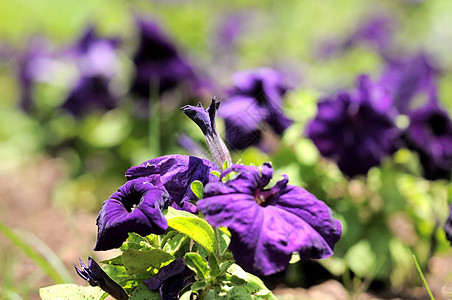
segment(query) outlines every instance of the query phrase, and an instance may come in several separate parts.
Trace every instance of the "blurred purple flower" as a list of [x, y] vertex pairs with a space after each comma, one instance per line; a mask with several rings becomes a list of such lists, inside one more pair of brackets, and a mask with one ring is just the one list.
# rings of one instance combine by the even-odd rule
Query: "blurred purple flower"
[[163, 33], [159, 27], [155, 22], [139, 19], [136, 22], [139, 31], [140, 39], [140, 43], [134, 55], [133, 59], [136, 70], [131, 89], [134, 94], [147, 99], [152, 95], [160, 95], [166, 91], [174, 88], [181, 83], [193, 83], [197, 82], [197, 78], [192, 67], [186, 59], [181, 56], [173, 43]]
[[242, 32], [243, 23], [244, 19], [244, 16], [239, 14], [230, 14], [223, 18], [219, 24], [217, 31], [217, 36], [219, 43], [220, 47], [224, 47], [228, 49], [234, 48], [235, 43], [238, 37]]
[[289, 88], [283, 83], [282, 75], [276, 71], [268, 68], [262, 68], [253, 70], [236, 73], [233, 79], [234, 86], [230, 89], [228, 99], [223, 101], [222, 108], [219, 112], [219, 116], [224, 118], [226, 126], [226, 138], [228, 145], [235, 149], [244, 149], [252, 145], [258, 144], [261, 140], [263, 127], [267, 126], [273, 130], [276, 134], [281, 135], [293, 122], [285, 116], [282, 111], [283, 99]]
[[436, 81], [436, 77], [439, 73], [437, 69], [433, 64], [431, 59], [425, 53], [421, 53], [407, 59], [390, 59], [386, 68], [380, 80], [380, 84], [386, 87], [393, 94], [395, 106], [401, 113], [408, 113], [409, 111], [422, 106], [427, 103], [437, 102], [436, 96], [437, 90]]
[[449, 213], [447, 218], [443, 226], [444, 231], [446, 236], [446, 238], [450, 243], [452, 247], [452, 205], [449, 205]]
[[179, 299], [181, 291], [187, 286], [191, 284], [195, 281], [194, 272], [189, 269], [186, 265], [183, 258], [180, 258], [173, 261], [168, 265], [163, 267], [159, 270], [157, 274], [149, 279], [144, 280], [143, 282], [150, 290], [154, 291], [159, 290], [162, 300], [174, 300]]
[[317, 54], [321, 58], [326, 58], [342, 54], [354, 47], [361, 44], [365, 44], [376, 50], [376, 51], [385, 56], [391, 46], [395, 22], [394, 19], [384, 15], [376, 15], [360, 23], [354, 31], [342, 40], [330, 40], [326, 41], [321, 44]]
[[415, 151], [419, 154], [421, 164], [423, 168], [424, 177], [430, 180], [443, 179], [450, 180], [452, 167], [452, 122], [448, 113], [444, 109], [440, 108], [437, 104], [433, 103], [424, 106], [414, 111], [409, 114], [410, 120], [410, 124], [404, 134], [404, 138], [409, 148]]
[[97, 218], [98, 233], [97, 238], [97, 242], [94, 250], [108, 250], [120, 247], [127, 238], [129, 232], [134, 232], [141, 235], [156, 234], [161, 234], [167, 229], [168, 225], [166, 220], [161, 211], [170, 204], [170, 198], [165, 189], [158, 180], [152, 180], [152, 178], [144, 177], [129, 181], [118, 189], [109, 199], [104, 202]]
[[106, 110], [113, 109], [117, 104], [118, 98], [110, 87], [110, 83], [116, 74], [118, 64], [117, 49], [120, 43], [119, 39], [115, 38], [105, 39], [107, 38], [98, 38], [94, 27], [90, 25], [77, 42], [66, 54], [69, 58], [75, 61], [77, 65], [79, 73], [79, 77], [73, 88], [64, 102], [62, 107], [75, 116], [79, 117], [84, 114], [95, 109]]
[[191, 156], [179, 155], [168, 155], [149, 160], [144, 162], [138, 166], [133, 167], [128, 170], [125, 175], [128, 180], [132, 180], [136, 178], [148, 178], [153, 182], [160, 182], [168, 192], [173, 207], [192, 212], [196, 212], [197, 208], [192, 202], [197, 200], [190, 187], [191, 183], [195, 180], [201, 181], [204, 185], [212, 181], [218, 181], [218, 177], [212, 174], [211, 171], [218, 170], [214, 163], [207, 160]]
[[237, 263], [246, 271], [259, 276], [272, 274], [280, 271], [287, 267], [293, 253], [298, 252], [302, 260], [325, 258], [333, 254], [334, 244], [339, 240], [342, 231], [340, 222], [332, 217], [332, 213], [327, 205], [301, 187], [288, 185], [288, 176], [283, 174], [283, 179], [278, 182], [271, 188], [265, 188], [273, 176], [273, 168], [267, 163], [260, 167], [235, 165], [221, 174], [222, 178], [231, 172], [239, 172], [233, 179], [225, 183], [221, 181], [210, 183], [205, 186], [204, 198], [198, 202], [199, 210], [204, 213], [207, 221], [214, 226], [218, 227], [223, 226], [227, 227], [231, 233], [231, 242], [229, 246]]
[[19, 105], [25, 112], [30, 113], [34, 110], [35, 104], [35, 99], [33, 98], [35, 83], [46, 81], [46, 73], [50, 72], [55, 56], [49, 48], [50, 48], [48, 43], [41, 39], [32, 39], [29, 43], [25, 51], [18, 56], [18, 75], [20, 90], [20, 98]]
[[88, 260], [88, 265], [87, 267], [80, 258], [80, 263], [81, 269], [77, 268], [75, 264], [74, 265], [76, 271], [81, 278], [85, 280], [92, 286], [98, 286], [104, 291], [116, 299], [121, 300], [125, 300], [129, 298], [127, 294], [121, 286], [110, 278], [101, 268], [93, 258], [89, 257]]
[[394, 122], [390, 110], [392, 101], [386, 92], [376, 84], [372, 84], [366, 76], [361, 76], [358, 80], [358, 89], [351, 92], [342, 92], [327, 98], [318, 103], [318, 112], [316, 116], [308, 125], [306, 134], [314, 143], [322, 155], [335, 160], [343, 173], [350, 177], [360, 174], [365, 175], [371, 167], [379, 165], [383, 158], [394, 153], [400, 146], [400, 136], [399, 131]]

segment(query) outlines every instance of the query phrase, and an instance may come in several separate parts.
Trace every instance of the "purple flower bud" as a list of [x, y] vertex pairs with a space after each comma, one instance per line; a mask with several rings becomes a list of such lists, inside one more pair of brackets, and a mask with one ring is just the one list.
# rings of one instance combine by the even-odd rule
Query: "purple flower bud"
[[415, 151], [419, 154], [421, 164], [423, 168], [424, 177], [430, 180], [443, 179], [450, 180], [452, 167], [452, 122], [448, 113], [438, 105], [434, 103], [423, 106], [409, 114], [410, 120], [410, 124], [404, 134], [404, 138], [409, 148]]
[[308, 125], [306, 134], [314, 143], [322, 155], [337, 162], [338, 166], [345, 175], [352, 177], [359, 174], [365, 175], [371, 167], [379, 165], [383, 158], [395, 152], [401, 146], [399, 131], [393, 120], [394, 114], [391, 108], [392, 99], [384, 89], [371, 83], [367, 77], [360, 77], [358, 81], [358, 89], [352, 92], [342, 92], [318, 102], [318, 112], [316, 116]]
[[219, 107], [221, 103], [213, 98], [211, 103], [208, 109], [204, 109], [200, 103], [196, 106], [187, 105], [181, 108], [188, 117], [192, 120], [199, 126], [203, 133], [205, 137], [207, 145], [217, 165], [221, 169], [225, 161], [230, 165], [232, 164], [228, 149], [219, 135], [216, 126], [216, 114]]
[[110, 278], [101, 268], [93, 258], [89, 257], [87, 267], [80, 258], [80, 263], [81, 269], [78, 269], [74, 263], [75, 270], [81, 278], [85, 280], [92, 286], [98, 286], [104, 291], [116, 299], [121, 300], [125, 300], [129, 298], [127, 294], [121, 286]]
[[235, 178], [225, 183], [221, 181], [210, 183], [206, 185], [203, 199], [197, 203], [200, 211], [204, 213], [207, 221], [215, 227], [226, 226], [231, 233], [231, 242], [229, 247], [233, 253], [236, 261], [245, 271], [258, 275], [268, 275], [281, 271], [286, 268], [294, 252], [299, 253], [302, 259], [319, 258], [324, 258], [332, 255], [334, 245], [339, 239], [342, 233], [340, 222], [332, 217], [332, 213], [327, 205], [301, 187], [288, 185], [288, 178], [285, 174], [282, 180], [278, 182], [271, 188], [265, 188], [273, 176], [273, 168], [267, 163], [260, 167], [235, 165], [221, 174], [222, 178], [231, 172], [238, 172]]
[[97, 220], [98, 232], [96, 245], [94, 250], [108, 250], [120, 247], [127, 238], [129, 232], [134, 232], [141, 235], [157, 234], [161, 234], [167, 229], [168, 225], [167, 221], [161, 211], [171, 203], [167, 192], [160, 182], [147, 177], [133, 179], [120, 187], [108, 200], [104, 201], [103, 205], [98, 215]]

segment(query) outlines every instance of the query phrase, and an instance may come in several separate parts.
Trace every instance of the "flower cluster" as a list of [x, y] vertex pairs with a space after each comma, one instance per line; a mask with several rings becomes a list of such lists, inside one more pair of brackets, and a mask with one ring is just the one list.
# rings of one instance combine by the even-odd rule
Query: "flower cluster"
[[[229, 249], [232, 253], [225, 261], [233, 257], [236, 263], [246, 271], [259, 276], [264, 276], [280, 272], [287, 267], [293, 254], [298, 254], [302, 260], [325, 258], [332, 255], [334, 246], [340, 238], [342, 231], [340, 222], [332, 216], [331, 208], [303, 188], [289, 184], [287, 174], [271, 188], [266, 188], [273, 176], [273, 168], [269, 162], [259, 167], [240, 165], [233, 165], [220, 174], [218, 166], [207, 160], [185, 155], [168, 155], [149, 160], [128, 170], [125, 175], [128, 181], [104, 202], [97, 218], [98, 234], [94, 250], [108, 250], [121, 247], [132, 233], [142, 236], [142, 241], [137, 248], [152, 244], [145, 237], [151, 234], [168, 236], [170, 221], [164, 213], [170, 206], [183, 211], [184, 219], [199, 212], [204, 221], [198, 217], [196, 223], [208, 221], [209, 226], [226, 227], [230, 233]], [[159, 267], [157, 274], [148, 273], [142, 283], [152, 291], [158, 291], [163, 299], [178, 299], [183, 289], [195, 283], [206, 288], [220, 280], [235, 280], [225, 275], [230, 264], [220, 272], [221, 257], [227, 256], [219, 244], [212, 247], [212, 252], [206, 259], [195, 253], [185, 258], [165, 254], [169, 262]], [[222, 143], [215, 126], [215, 115], [220, 103], [213, 100], [207, 110], [200, 106], [186, 106], [182, 109], [201, 129], [211, 143]], [[81, 262], [82, 269], [76, 268], [78, 274], [92, 285], [97, 285], [111, 295], [126, 299], [127, 295], [122, 288], [102, 271], [95, 261], [90, 258], [88, 267]], [[213, 147], [213, 151], [223, 152], [214, 157], [231, 161], [226, 147]], [[195, 181], [205, 187], [202, 197], [191, 188]], [[128, 250], [126, 246], [125, 251], [134, 255], [147, 255], [145, 250]], [[211, 269], [208, 273], [202, 271], [203, 260]], [[190, 266], [189, 261], [194, 257], [197, 262]], [[217, 242], [220, 237], [217, 230]], [[210, 276], [209, 281], [204, 276]]]

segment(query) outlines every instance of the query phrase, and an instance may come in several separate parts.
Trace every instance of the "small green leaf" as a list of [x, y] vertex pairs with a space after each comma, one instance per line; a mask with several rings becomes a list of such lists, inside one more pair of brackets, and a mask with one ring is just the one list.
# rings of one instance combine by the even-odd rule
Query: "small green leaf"
[[203, 197], [204, 187], [202, 182], [198, 180], [194, 180], [190, 185], [191, 189], [195, 195], [198, 199], [202, 199]]
[[220, 274], [225, 274], [229, 268], [230, 267], [234, 264], [234, 260], [227, 260], [229, 261], [222, 262], [220, 265]]
[[153, 275], [163, 266], [168, 264], [174, 260], [174, 256], [164, 251], [159, 249], [144, 250], [137, 250], [132, 249], [124, 251], [122, 255], [122, 259], [125, 267], [129, 275], [138, 276], [147, 274]]
[[151, 291], [146, 285], [142, 283], [133, 291], [129, 298], [129, 300], [160, 300], [161, 298], [160, 293], [157, 291]]
[[214, 170], [213, 169], [210, 173], [218, 177], [219, 179], [221, 177], [221, 173], [218, 171]]
[[215, 256], [211, 253], [209, 256], [209, 260], [208, 262], [210, 270], [210, 276], [214, 277], [218, 276], [220, 272], [217, 260]]
[[246, 281], [244, 287], [249, 293], [254, 294], [265, 295], [265, 299], [277, 299], [270, 291], [265, 285], [263, 281], [258, 277], [249, 273], [245, 272], [241, 267], [236, 264], [234, 264], [228, 269], [228, 273], [233, 274], [238, 277]]
[[178, 251], [181, 247], [183, 244], [188, 242], [188, 237], [185, 235], [181, 233], [179, 233], [166, 242], [163, 248], [164, 251], [174, 255], [174, 253]]
[[240, 286], [245, 284], [246, 282], [245, 280], [235, 275], [230, 275], [232, 276], [228, 276], [227, 279], [228, 280], [234, 285]]
[[234, 299], [235, 300], [241, 300], [252, 299], [252, 297], [248, 291], [243, 287], [239, 286], [234, 286], [233, 288], [228, 291], [227, 299], [230, 300]]
[[187, 266], [195, 272], [197, 277], [200, 279], [202, 279], [208, 276], [209, 272], [208, 264], [205, 258], [201, 256], [197, 253], [190, 252], [185, 255], [185, 262]]
[[214, 252], [215, 241], [215, 237], [213, 229], [206, 221], [194, 215], [187, 212], [177, 211], [176, 213], [174, 208], [169, 207], [167, 212], [165, 216], [167, 218], [169, 227], [170, 227], [186, 235], [193, 240], [198, 243], [203, 247], [210, 252]]
[[131, 232], [132, 233], [128, 233], [129, 236], [127, 240], [124, 242], [120, 248], [120, 250], [125, 251], [131, 249], [139, 250], [145, 248], [150, 248], [153, 246], [148, 242], [151, 242], [147, 238], [135, 233]]
[[191, 290], [189, 291], [188, 291], [184, 293], [180, 296], [179, 300], [190, 300], [191, 294], [192, 294]]
[[290, 259], [289, 263], [292, 264], [296, 263], [300, 261], [300, 257], [298, 253], [296, 252], [295, 251], [292, 255], [291, 260]]
[[115, 265], [115, 266], [117, 265], [121, 266], [123, 265], [122, 258], [122, 254], [113, 258], [101, 261], [102, 264]]
[[223, 255], [226, 251], [227, 250], [231, 239], [230, 238], [231, 235], [229, 231], [224, 227], [220, 227], [218, 231], [217, 230], [218, 234], [220, 255]]
[[198, 281], [192, 284], [191, 286], [191, 290], [194, 291], [198, 291], [204, 289], [208, 286], [208, 283], [204, 280], [200, 281]]
[[105, 292], [98, 287], [86, 286], [79, 286], [75, 284], [59, 284], [43, 288], [38, 291], [42, 300], [67, 300], [71, 299], [75, 300], [80, 299], [94, 300], [98, 300], [102, 298]]

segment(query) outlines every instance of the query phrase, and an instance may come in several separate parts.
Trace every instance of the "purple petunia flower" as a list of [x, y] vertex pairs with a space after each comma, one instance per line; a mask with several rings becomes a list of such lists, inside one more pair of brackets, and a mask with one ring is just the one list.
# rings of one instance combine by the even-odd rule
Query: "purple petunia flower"
[[205, 186], [204, 198], [198, 202], [199, 210], [204, 213], [207, 221], [215, 227], [226, 226], [231, 233], [231, 242], [229, 246], [237, 263], [246, 271], [258, 275], [269, 275], [280, 271], [287, 267], [293, 253], [297, 251], [302, 259], [318, 258], [324, 258], [332, 255], [334, 245], [339, 239], [341, 235], [341, 227], [340, 222], [332, 217], [332, 213], [327, 205], [301, 187], [288, 185], [288, 177], [284, 174], [282, 180], [278, 182], [271, 188], [265, 188], [273, 176], [273, 168], [267, 163], [260, 167], [235, 165], [221, 174], [222, 178], [231, 172], [238, 172], [235, 178], [225, 183], [221, 181], [210, 183]]
[[191, 183], [195, 180], [200, 180], [204, 185], [211, 181], [218, 181], [218, 177], [212, 174], [211, 171], [219, 169], [213, 163], [207, 160], [191, 156], [179, 155], [168, 155], [146, 161], [138, 166], [133, 167], [128, 170], [125, 175], [128, 180], [132, 180], [138, 178], [150, 178], [152, 182], [160, 182], [169, 194], [171, 203], [177, 208], [192, 212], [195, 212], [197, 209], [195, 205], [191, 203], [197, 199], [190, 187]]
[[159, 290], [162, 300], [174, 300], [179, 299], [181, 291], [187, 286], [191, 284], [195, 281], [194, 272], [189, 269], [186, 265], [183, 258], [180, 258], [173, 261], [168, 265], [163, 267], [159, 270], [157, 274], [149, 279], [144, 280], [143, 282], [149, 289], [154, 291]]
[[181, 56], [173, 43], [166, 37], [155, 22], [139, 19], [136, 21], [140, 37], [140, 43], [133, 59], [136, 70], [131, 89], [134, 94], [147, 99], [152, 95], [160, 95], [166, 91], [171, 89], [184, 82], [189, 82], [193, 83], [197, 81], [195, 73], [192, 67], [186, 59]]
[[425, 53], [421, 53], [407, 59], [395, 59], [389, 60], [388, 65], [381, 78], [379, 83], [387, 88], [393, 94], [394, 100], [394, 104], [400, 113], [407, 113], [428, 103], [437, 102], [436, 92], [437, 94], [436, 78], [439, 72], [429, 57]]
[[64, 102], [62, 107], [74, 115], [78, 117], [89, 111], [96, 109], [107, 110], [113, 109], [117, 104], [118, 98], [112, 90], [110, 84], [116, 74], [118, 65], [117, 49], [119, 45], [119, 39], [113, 38], [109, 39], [99, 38], [96, 34], [94, 26], [90, 26], [76, 43], [66, 54], [71, 59], [76, 62], [79, 74], [77, 81]]
[[343, 174], [352, 177], [359, 174], [366, 174], [371, 167], [379, 165], [383, 158], [395, 152], [400, 146], [399, 132], [393, 120], [394, 115], [391, 109], [392, 99], [385, 90], [374, 84], [366, 77], [361, 76], [358, 80], [358, 89], [351, 92], [342, 92], [318, 102], [318, 112], [316, 116], [308, 125], [306, 134], [314, 143], [322, 155], [336, 161]]
[[127, 294], [121, 286], [110, 278], [101, 268], [93, 258], [89, 257], [88, 260], [88, 265], [87, 267], [80, 258], [80, 262], [81, 270], [74, 264], [75, 269], [78, 274], [81, 278], [85, 280], [92, 286], [98, 286], [107, 293], [116, 299], [121, 300], [125, 300], [129, 298]]
[[226, 127], [226, 138], [228, 145], [235, 149], [244, 149], [252, 145], [256, 145], [261, 141], [262, 131], [266, 125], [276, 134], [281, 135], [293, 122], [282, 113], [282, 106], [283, 98], [289, 88], [283, 83], [282, 75], [276, 71], [268, 68], [261, 68], [255, 70], [240, 72], [234, 76], [234, 86], [229, 92], [229, 96], [227, 100], [223, 102], [222, 109], [219, 113], [220, 117], [224, 118]]
[[424, 177], [430, 180], [443, 179], [450, 180], [452, 167], [452, 122], [448, 113], [437, 104], [433, 103], [424, 106], [414, 111], [409, 114], [410, 120], [410, 124], [404, 134], [404, 138], [409, 148], [415, 151], [419, 154], [420, 161], [423, 168]]
[[152, 178], [144, 177], [132, 180], [120, 187], [108, 200], [104, 201], [103, 205], [98, 215], [97, 220], [98, 231], [97, 240], [94, 250], [108, 250], [120, 247], [127, 238], [129, 232], [134, 232], [141, 235], [156, 234], [161, 234], [167, 229], [168, 225], [167, 221], [161, 211], [170, 204], [170, 197], [165, 189], [158, 180]]

